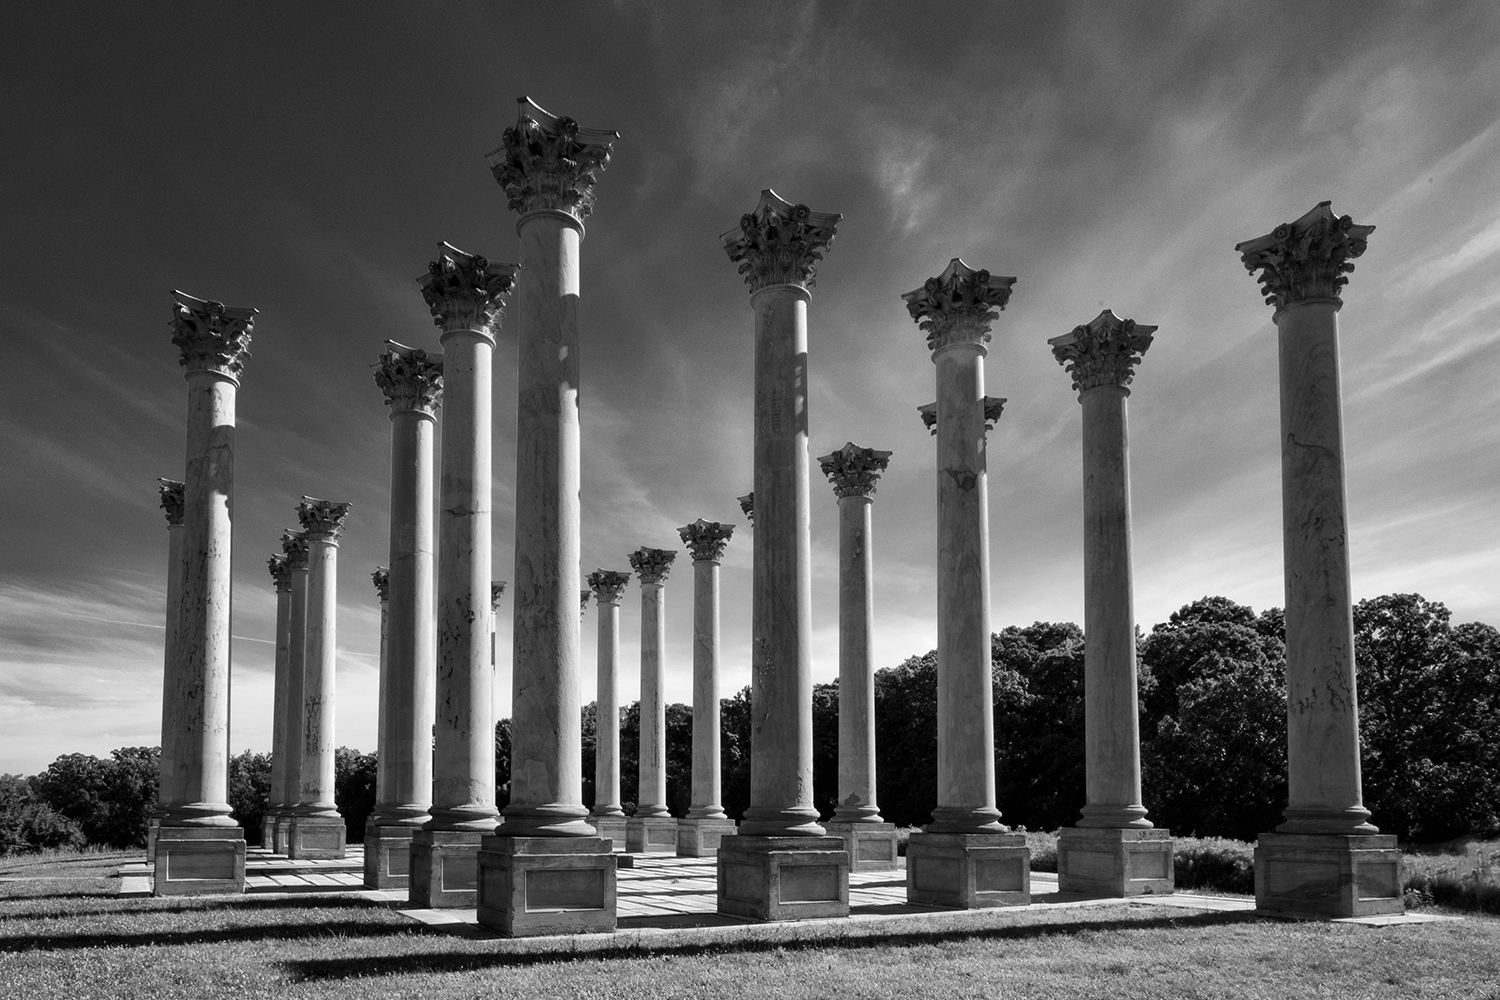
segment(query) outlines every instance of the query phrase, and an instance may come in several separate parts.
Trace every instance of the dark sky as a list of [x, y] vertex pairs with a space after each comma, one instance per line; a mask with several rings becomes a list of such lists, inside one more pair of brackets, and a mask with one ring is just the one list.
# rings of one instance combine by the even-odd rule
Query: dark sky
[[[1130, 397], [1138, 618], [1145, 629], [1191, 599], [1219, 593], [1259, 608], [1282, 603], [1275, 342], [1270, 313], [1231, 248], [1324, 201], [1377, 229], [1346, 293], [1341, 317], [1355, 594], [1417, 590], [1468, 620], [1500, 621], [1500, 364], [1500, 7], [1487, 1], [1433, 4], [838, 4], [6, 5], [0, 9], [1, 336], [11, 371], [0, 419], [0, 771], [34, 772], [60, 753], [158, 742], [166, 535], [154, 479], [182, 474], [186, 388], [168, 330], [171, 288], [261, 310], [238, 403], [233, 746], [268, 748], [274, 599], [264, 562], [302, 493], [355, 503], [340, 554], [339, 743], [373, 748], [378, 609], [368, 573], [385, 562], [389, 423], [369, 370], [386, 338], [435, 349], [437, 336], [415, 281], [442, 240], [498, 260], [515, 259], [514, 217], [485, 165], [522, 96], [620, 136], [583, 243], [583, 569], [621, 568], [638, 545], [681, 548], [675, 529], [699, 517], [739, 524], [724, 567], [725, 691], [748, 683], [748, 532], [733, 498], [750, 488], [751, 318], [746, 288], [716, 241], [767, 188], [845, 218], [819, 272], [810, 313], [812, 449], [822, 455], [848, 441], [895, 452], [874, 504], [878, 665], [891, 665], [934, 645], [934, 452], [914, 408], [935, 395], [929, 352], [899, 298], [956, 257], [1019, 279], [990, 346], [988, 391], [1011, 400], [989, 444], [994, 626], [1082, 618], [1079, 405], [1045, 343], [1107, 308], [1160, 328]], [[495, 576], [511, 577], [516, 332], [506, 323], [495, 359]], [[831, 488], [813, 474], [816, 677], [836, 675], [836, 509]], [[683, 564], [668, 585], [669, 698], [690, 700], [690, 575]], [[633, 586], [625, 602], [622, 697], [635, 698], [639, 610]], [[585, 700], [593, 695], [593, 613], [585, 625]], [[510, 602], [499, 619], [502, 671], [508, 668]]]

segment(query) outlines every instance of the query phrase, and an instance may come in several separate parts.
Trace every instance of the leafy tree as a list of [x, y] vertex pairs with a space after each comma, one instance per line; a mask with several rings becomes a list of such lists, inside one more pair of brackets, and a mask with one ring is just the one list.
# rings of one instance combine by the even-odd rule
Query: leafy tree
[[0, 774], [0, 856], [32, 852], [47, 849], [85, 846], [85, 838], [77, 823], [58, 812], [35, 794], [29, 781], [20, 775]]
[[510, 803], [510, 788], [512, 737], [512, 726], [510, 718], [504, 718], [497, 721], [495, 727], [495, 772], [496, 804], [498, 808], [503, 810]]
[[58, 813], [75, 823], [89, 842], [104, 844], [108, 825], [103, 803], [108, 783], [107, 763], [89, 754], [73, 753], [58, 757], [45, 771], [30, 778], [31, 787], [37, 798]]
[[156, 747], [126, 747], [113, 750], [105, 771], [105, 786], [101, 797], [105, 806], [105, 823], [104, 842], [119, 847], [144, 847], [147, 842], [151, 815], [156, 806], [160, 767], [160, 749]]
[[875, 676], [877, 801], [886, 820], [900, 826], [927, 824], [936, 805], [936, 737], [936, 652], [932, 651], [920, 657], [912, 657], [897, 667], [878, 670]]
[[262, 819], [269, 804], [271, 757], [270, 753], [255, 753], [248, 749], [230, 758], [228, 778], [228, 801], [231, 807], [231, 815], [243, 828], [247, 843], [259, 843]]
[[597, 800], [596, 774], [598, 734], [597, 723], [597, 702], [588, 702], [581, 711], [581, 730], [582, 804], [592, 810]]
[[375, 810], [378, 761], [376, 752], [364, 753], [348, 747], [338, 747], [335, 752], [335, 802], [345, 821], [347, 841], [362, 842], [367, 818]]
[[823, 820], [830, 818], [838, 804], [839, 734], [838, 718], [839, 708], [839, 686], [836, 678], [832, 683], [814, 684], [812, 696], [813, 786], [813, 802]]
[[678, 817], [685, 816], [691, 805], [692, 732], [693, 720], [691, 707], [681, 703], [671, 703], [665, 706], [665, 745], [664, 749], [667, 783], [667, 805], [672, 815]]
[[1033, 829], [1051, 829], [1075, 823], [1085, 800], [1083, 633], [1076, 624], [1038, 622], [1026, 627], [1009, 626], [991, 637], [997, 800], [1006, 824], [1022, 824]]
[[750, 778], [751, 688], [747, 686], [729, 698], [721, 699], [721, 772], [723, 807], [730, 818], [740, 820], [750, 803]]

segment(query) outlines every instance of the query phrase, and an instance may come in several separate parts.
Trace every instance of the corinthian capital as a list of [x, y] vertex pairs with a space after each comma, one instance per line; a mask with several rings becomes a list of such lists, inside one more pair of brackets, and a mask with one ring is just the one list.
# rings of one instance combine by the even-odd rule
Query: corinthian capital
[[1340, 293], [1354, 267], [1349, 261], [1365, 253], [1368, 235], [1376, 228], [1371, 225], [1356, 225], [1349, 216], [1334, 217], [1328, 201], [1323, 201], [1296, 221], [1278, 226], [1270, 234], [1235, 245], [1244, 265], [1252, 274], [1259, 271], [1257, 278], [1267, 304], [1273, 305], [1277, 311], [1308, 301], [1323, 300], [1340, 301]]
[[744, 514], [753, 527], [754, 519], [754, 491], [736, 498]]
[[717, 522], [709, 522], [700, 518], [694, 522], [678, 529], [680, 537], [691, 554], [694, 561], [704, 561], [719, 562], [734, 531], [734, 525]]
[[492, 581], [490, 600], [492, 611], [496, 611], [507, 587], [506, 581]]
[[180, 362], [188, 371], [203, 370], [221, 373], [238, 381], [247, 355], [257, 309], [246, 307], [230, 307], [220, 302], [199, 299], [175, 289], [172, 294], [175, 298], [172, 343], [181, 350]]
[[1072, 387], [1080, 393], [1101, 386], [1127, 387], [1133, 379], [1133, 370], [1151, 344], [1156, 326], [1141, 325], [1130, 319], [1121, 319], [1107, 308], [1088, 324], [1077, 326], [1070, 333], [1048, 340], [1055, 357], [1073, 379]]
[[630, 579], [629, 572], [605, 570], [601, 568], [590, 573], [586, 579], [599, 604], [618, 604]]
[[666, 581], [671, 564], [675, 559], [676, 553], [672, 551], [647, 547], [642, 547], [629, 555], [629, 563], [639, 576], [642, 584], [662, 584]]
[[996, 276], [985, 270], [975, 270], [959, 258], [953, 258], [941, 274], [926, 281], [923, 287], [902, 295], [910, 315], [926, 335], [929, 347], [933, 352], [956, 343], [985, 344], [991, 339], [990, 326], [1007, 303], [1016, 278]]
[[304, 536], [309, 542], [337, 542], [342, 530], [344, 521], [352, 505], [305, 496], [295, 509], [303, 530]]
[[169, 526], [178, 526], [183, 524], [185, 499], [184, 500], [185, 483], [158, 477], [160, 506], [164, 512]]
[[814, 212], [805, 205], [788, 203], [769, 188], [762, 191], [758, 207], [741, 218], [739, 226], [722, 234], [720, 238], [731, 261], [739, 265], [738, 269], [753, 292], [770, 285], [791, 284], [806, 287], [814, 287], [816, 266], [832, 243], [842, 214]]
[[268, 569], [273, 580], [274, 588], [277, 593], [289, 592], [291, 584], [291, 569], [288, 556], [284, 554], [272, 554], [268, 560]]
[[442, 392], [442, 359], [423, 350], [410, 348], [393, 341], [387, 341], [388, 349], [381, 354], [374, 373], [374, 381], [382, 391], [392, 411], [415, 410], [431, 413], [437, 408]]
[[491, 262], [482, 256], [465, 253], [445, 242], [441, 244], [441, 255], [429, 264], [428, 273], [419, 277], [423, 296], [431, 311], [435, 323], [443, 333], [469, 329], [491, 337], [499, 323], [507, 296], [513, 285], [519, 265]]
[[541, 210], [562, 211], [581, 221], [592, 213], [595, 198], [594, 189], [599, 173], [609, 164], [612, 142], [620, 137], [616, 131], [582, 128], [573, 118], [550, 114], [527, 97], [518, 98], [519, 110], [517, 125], [504, 131], [502, 146], [485, 155], [493, 174], [507, 195], [509, 207], [520, 214]]
[[876, 484], [881, 474], [887, 467], [891, 452], [861, 447], [849, 442], [844, 447], [818, 459], [821, 469], [832, 485], [836, 495], [840, 499], [851, 497], [868, 497], [876, 491]]
[[372, 582], [381, 603], [386, 603], [389, 598], [389, 585], [390, 581], [389, 570], [384, 567], [378, 567], [371, 574]]
[[309, 554], [308, 541], [303, 531], [299, 529], [285, 529], [281, 537], [282, 548], [286, 558], [288, 572], [304, 571], [308, 569]]

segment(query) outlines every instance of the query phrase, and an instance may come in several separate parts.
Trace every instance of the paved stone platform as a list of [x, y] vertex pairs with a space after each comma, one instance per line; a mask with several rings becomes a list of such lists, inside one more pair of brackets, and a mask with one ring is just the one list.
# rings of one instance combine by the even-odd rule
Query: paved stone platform
[[[363, 845], [350, 845], [343, 859], [293, 860], [261, 848], [248, 848], [246, 854], [246, 893], [281, 892], [346, 891], [363, 889]], [[149, 859], [122, 866], [120, 896], [128, 898], [149, 897], [152, 893], [153, 865]]]

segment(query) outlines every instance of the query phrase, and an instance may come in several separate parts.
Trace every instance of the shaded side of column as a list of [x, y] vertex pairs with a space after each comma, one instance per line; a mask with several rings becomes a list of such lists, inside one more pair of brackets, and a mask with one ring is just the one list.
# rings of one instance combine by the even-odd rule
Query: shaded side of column
[[288, 677], [291, 648], [291, 572], [287, 557], [283, 552], [270, 557], [268, 564], [277, 597], [275, 656], [274, 665], [271, 765], [268, 806], [262, 825], [262, 848], [276, 851], [276, 822], [287, 805], [285, 801], [287, 743], [287, 711]]
[[168, 554], [167, 563], [163, 686], [159, 775], [158, 784], [158, 804], [152, 812], [148, 836], [148, 856], [154, 856], [155, 839], [163, 812], [163, 805], [181, 794], [179, 790], [181, 778], [178, 772], [176, 743], [180, 736], [182, 725], [178, 716], [177, 675], [180, 669], [173, 659], [176, 649], [175, 636], [181, 610], [181, 585], [183, 566], [183, 482], [159, 478], [159, 497], [168, 525]]

